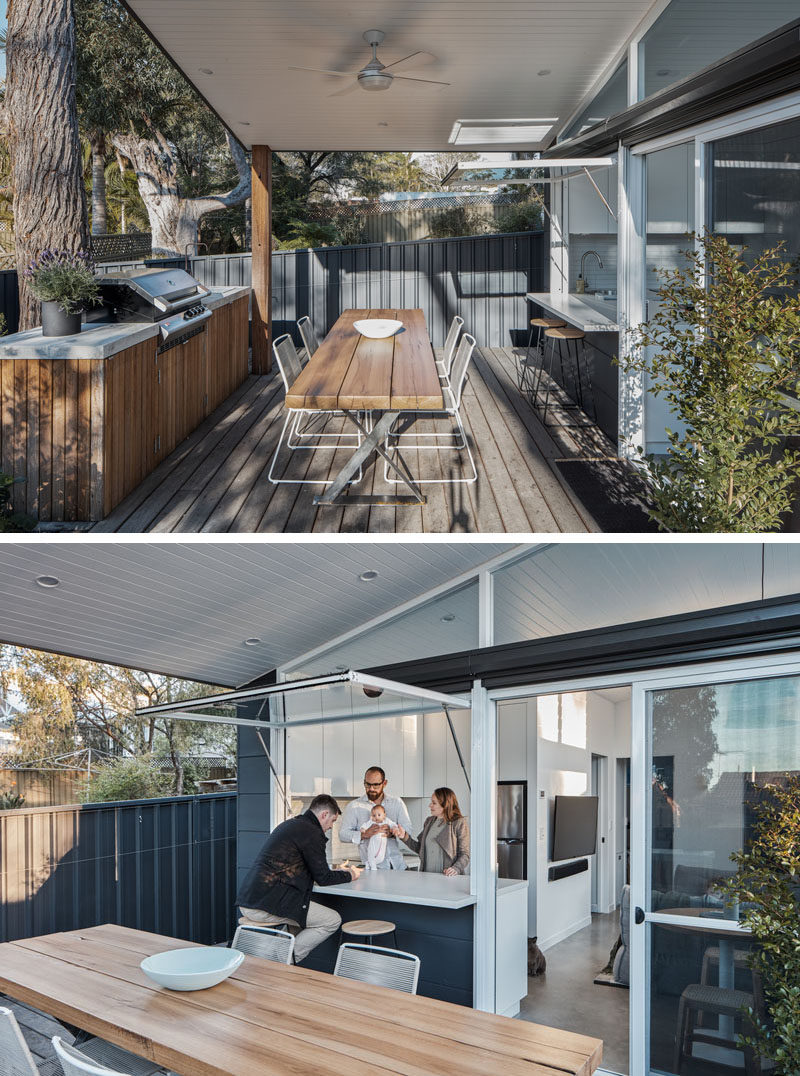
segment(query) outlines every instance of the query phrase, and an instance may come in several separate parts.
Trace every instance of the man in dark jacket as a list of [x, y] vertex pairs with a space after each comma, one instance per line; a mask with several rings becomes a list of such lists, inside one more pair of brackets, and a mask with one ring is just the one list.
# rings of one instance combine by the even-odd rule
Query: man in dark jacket
[[332, 827], [341, 811], [335, 799], [328, 795], [319, 795], [312, 800], [307, 811], [278, 825], [268, 836], [237, 895], [237, 903], [243, 916], [248, 920], [267, 925], [288, 924], [302, 928], [295, 941], [295, 960], [299, 963], [318, 945], [338, 930], [342, 918], [333, 910], [310, 900], [313, 885], [327, 886], [349, 882], [359, 877], [361, 869], [353, 866], [343, 870], [330, 870], [326, 857], [326, 834]]

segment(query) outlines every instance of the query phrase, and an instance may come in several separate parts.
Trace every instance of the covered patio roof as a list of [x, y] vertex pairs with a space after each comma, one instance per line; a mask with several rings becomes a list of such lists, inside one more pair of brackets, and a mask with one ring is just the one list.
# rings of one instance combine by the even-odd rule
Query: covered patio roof
[[[545, 149], [599, 78], [617, 61], [629, 36], [654, 5], [653, 0], [527, 0], [403, 0], [226, 0], [184, 0], [172, 4], [157, 0], [126, 0], [127, 6], [245, 146], [268, 145], [274, 150], [402, 150]], [[431, 58], [400, 73], [449, 84], [445, 86], [395, 82], [387, 91], [339, 93], [349, 82], [333, 76], [290, 69], [294, 67], [356, 72], [370, 60], [372, 52], [361, 36], [371, 28], [386, 34], [377, 57], [386, 66], [419, 51]], [[537, 122], [545, 120], [540, 137], [504, 143], [495, 135], [485, 142], [450, 144], [457, 123], [477, 120], [491, 129], [503, 122], [526, 120], [533, 136]]]

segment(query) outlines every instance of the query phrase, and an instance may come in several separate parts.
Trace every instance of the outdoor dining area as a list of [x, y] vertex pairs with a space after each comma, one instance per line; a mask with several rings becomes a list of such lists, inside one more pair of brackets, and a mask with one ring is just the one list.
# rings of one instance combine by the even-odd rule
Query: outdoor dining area
[[[82, 930], [25, 939], [0, 945], [0, 990], [24, 1006], [0, 1004], [0, 1076], [152, 1076], [170, 1071], [181, 1076], [252, 1076], [263, 1073], [368, 1076], [396, 1073], [412, 1076], [458, 1073], [473, 1076], [502, 1071], [512, 1076], [590, 1076], [601, 1062], [602, 1044], [596, 1039], [482, 1012], [415, 994], [417, 965], [405, 955], [383, 948], [343, 944], [332, 975], [292, 964], [293, 936], [266, 928], [238, 928], [232, 948], [195, 946], [173, 938], [108, 924]], [[47, 1021], [52, 1031], [52, 1053], [37, 1063], [16, 1019], [30, 1019], [30, 1005], [38, 1012], [40, 1029]], [[162, 972], [182, 954], [188, 974]], [[391, 964], [406, 964], [399, 976]]]

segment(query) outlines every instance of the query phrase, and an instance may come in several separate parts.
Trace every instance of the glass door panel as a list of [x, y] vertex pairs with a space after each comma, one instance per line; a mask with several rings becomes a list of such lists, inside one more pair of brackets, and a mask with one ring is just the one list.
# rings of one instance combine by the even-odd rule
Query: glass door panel
[[647, 847], [646, 866], [632, 892], [634, 910], [632, 927], [641, 946], [631, 990], [637, 989], [636, 976], [645, 992], [645, 1031], [640, 1057], [650, 1059], [639, 1070], [654, 1073], [698, 1074], [716, 1070], [716, 1065], [745, 1069], [745, 1057], [736, 1037], [746, 1028], [744, 1010], [751, 1004], [758, 1013], [761, 1002], [747, 959], [752, 941], [739, 924], [739, 908], [727, 903], [722, 887], [735, 871], [730, 855], [748, 844], [758, 804], [770, 797], [770, 788], [800, 772], [800, 675], [687, 684], [644, 690], [648, 737], [638, 760], [643, 767], [638, 786], [648, 801], [642, 846]]

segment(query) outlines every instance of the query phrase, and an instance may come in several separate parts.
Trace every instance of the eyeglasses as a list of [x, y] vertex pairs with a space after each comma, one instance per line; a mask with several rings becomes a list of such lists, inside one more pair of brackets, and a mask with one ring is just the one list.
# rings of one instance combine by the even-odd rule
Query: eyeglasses
[[386, 781], [382, 780], [377, 782], [372, 782], [364, 781], [365, 788], [381, 788]]

